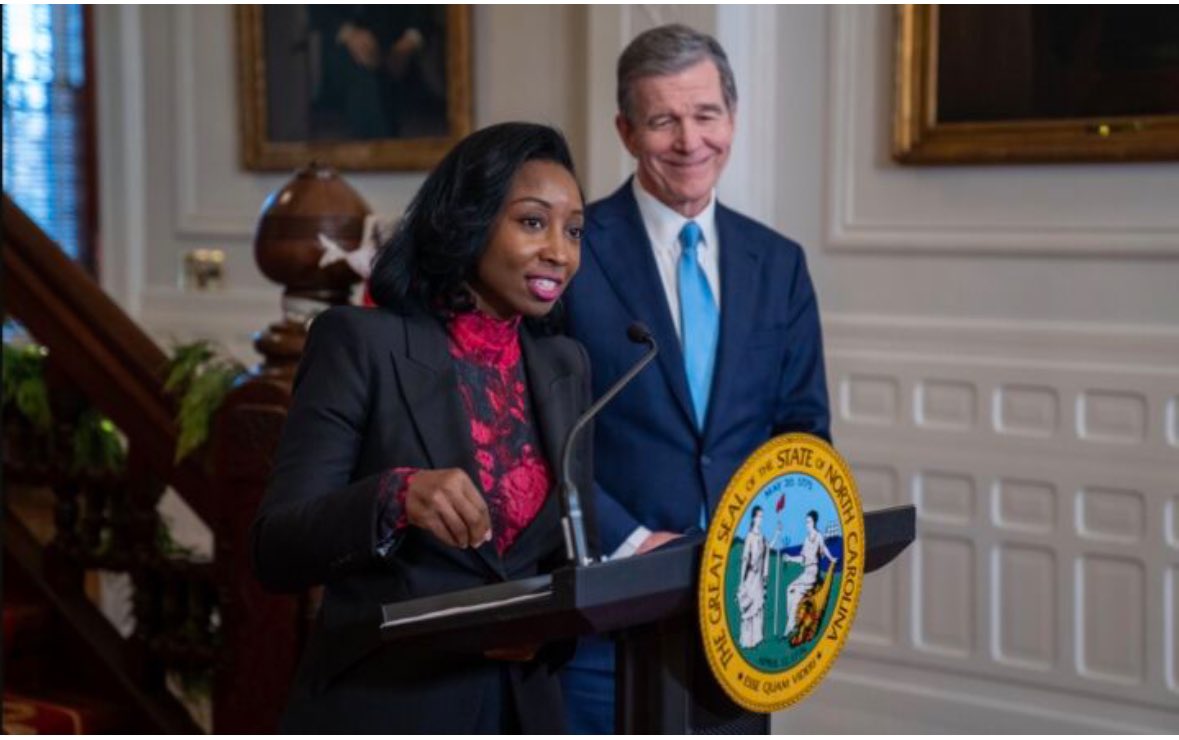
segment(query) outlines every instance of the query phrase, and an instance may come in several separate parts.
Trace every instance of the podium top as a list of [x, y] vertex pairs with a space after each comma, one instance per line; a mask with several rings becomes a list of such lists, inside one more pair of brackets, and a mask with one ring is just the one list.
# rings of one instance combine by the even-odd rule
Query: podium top
[[[704, 535], [681, 538], [645, 555], [579, 567], [567, 566], [545, 575], [384, 605], [381, 612], [382, 639], [425, 651], [472, 652], [513, 645], [542, 643], [596, 633], [600, 634], [662, 620], [695, 608], [695, 590]], [[878, 570], [899, 555], [915, 538], [915, 507], [906, 505], [865, 513], [866, 572]]]

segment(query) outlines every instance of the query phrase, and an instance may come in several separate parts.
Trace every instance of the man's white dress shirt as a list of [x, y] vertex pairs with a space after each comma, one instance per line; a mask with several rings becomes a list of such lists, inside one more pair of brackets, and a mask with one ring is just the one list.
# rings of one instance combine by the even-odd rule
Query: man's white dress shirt
[[[687, 218], [663, 203], [643, 188], [637, 175], [632, 178], [632, 188], [651, 247], [677, 336], [682, 342], [678, 282], [678, 267], [682, 249], [679, 236], [687, 221], [695, 221], [702, 231], [702, 238], [697, 249], [698, 260], [708, 282], [719, 313], [721, 304], [719, 269], [719, 243], [715, 215], [716, 200], [714, 191], [705, 208], [693, 218]], [[611, 559], [630, 557], [652, 531], [640, 525], [611, 555]]]

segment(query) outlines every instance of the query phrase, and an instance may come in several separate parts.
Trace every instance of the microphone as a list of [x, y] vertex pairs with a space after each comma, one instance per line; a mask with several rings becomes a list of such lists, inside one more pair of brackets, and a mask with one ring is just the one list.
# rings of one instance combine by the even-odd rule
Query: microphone
[[577, 566], [591, 565], [595, 560], [589, 554], [578, 488], [572, 479], [570, 468], [573, 447], [578, 434], [593, 418], [606, 405], [654, 359], [658, 352], [658, 346], [649, 329], [640, 322], [633, 322], [627, 329], [627, 339], [637, 344], [646, 344], [649, 348], [640, 359], [582, 414], [567, 435], [562, 456], [562, 490], [565, 515], [562, 521], [565, 536], [567, 553], [571, 561]]

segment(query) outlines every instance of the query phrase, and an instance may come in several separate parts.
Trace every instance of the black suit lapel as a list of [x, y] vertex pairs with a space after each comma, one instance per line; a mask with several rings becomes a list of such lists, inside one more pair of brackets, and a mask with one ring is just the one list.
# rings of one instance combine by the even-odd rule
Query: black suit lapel
[[531, 405], [538, 429], [538, 437], [546, 458], [555, 476], [559, 476], [560, 456], [563, 450], [565, 432], [572, 426], [575, 410], [571, 405], [575, 400], [572, 394], [573, 388], [567, 388], [566, 384], [576, 379], [568, 368], [559, 367], [541, 341], [532, 336], [529, 330], [525, 329], [520, 332], [520, 341]]
[[568, 368], [561, 368], [546, 347], [526, 328], [519, 334], [532, 415], [536, 423], [538, 439], [552, 475], [554, 484], [537, 516], [520, 534], [515, 542], [505, 555], [508, 571], [512, 570], [520, 558], [533, 559], [538, 553], [536, 549], [546, 547], [545, 536], [559, 531], [558, 520], [560, 513], [559, 491], [562, 473], [560, 464], [566, 434], [576, 420], [577, 408], [578, 377]]
[[[620, 299], [635, 319], [646, 323], [659, 345], [657, 360], [673, 395], [691, 427], [695, 428], [694, 413], [686, 378], [681, 344], [677, 335], [650, 243], [629, 180], [609, 200], [607, 209], [601, 216], [602, 228], [594, 231], [591, 247], [606, 276]], [[617, 327], [620, 335], [627, 327]]]
[[[475, 461], [474, 446], [470, 436], [470, 423], [459, 396], [457, 374], [449, 353], [445, 329], [437, 319], [423, 313], [405, 317], [406, 348], [404, 357], [393, 356], [412, 422], [433, 469], [460, 468], [466, 471], [478, 490], [480, 478]], [[478, 555], [496, 575], [503, 578], [503, 565], [492, 543], [488, 542], [476, 549]], [[486, 500], [486, 492], [480, 492]]]
[[726, 402], [727, 387], [740, 372], [741, 351], [752, 328], [757, 303], [758, 275], [762, 253], [747, 239], [743, 239], [729, 210], [718, 204], [716, 208], [716, 221], [720, 245], [721, 321], [716, 363], [710, 394], [708, 419], [705, 430], [705, 444], [717, 426], [716, 418]]

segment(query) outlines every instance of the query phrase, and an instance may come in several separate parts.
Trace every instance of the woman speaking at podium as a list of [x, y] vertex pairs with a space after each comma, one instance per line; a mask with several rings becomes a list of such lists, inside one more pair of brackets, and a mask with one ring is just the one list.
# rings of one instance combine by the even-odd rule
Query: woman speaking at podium
[[[588, 361], [581, 346], [556, 332], [559, 297], [578, 268], [584, 205], [567, 145], [560, 133], [546, 126], [510, 122], [480, 130], [460, 142], [429, 176], [374, 265], [370, 288], [377, 308], [337, 307], [322, 313], [311, 326], [269, 487], [252, 529], [256, 576], [269, 589], [295, 593], [322, 583], [325, 594], [282, 721], [283, 731], [389, 733], [562, 732], [563, 706], [554, 672], [560, 651], [523, 647], [484, 655], [408, 654], [379, 640], [380, 605], [535, 575], [565, 562], [556, 487], [562, 441], [590, 400]], [[582, 491], [592, 490], [590, 460], [580, 458], [576, 477]]]

